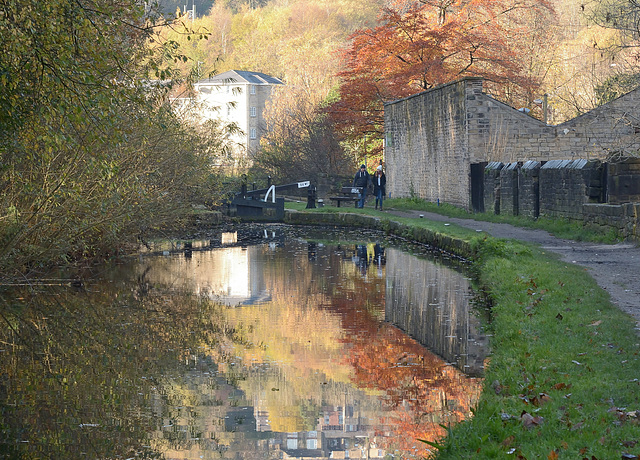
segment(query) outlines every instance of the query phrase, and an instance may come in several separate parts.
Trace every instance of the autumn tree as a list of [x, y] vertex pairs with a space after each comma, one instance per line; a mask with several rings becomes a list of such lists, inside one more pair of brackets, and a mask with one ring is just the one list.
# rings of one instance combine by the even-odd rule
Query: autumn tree
[[351, 44], [343, 53], [345, 69], [339, 74], [342, 79], [339, 91], [340, 99], [329, 108], [333, 119], [347, 140], [356, 141], [364, 137], [381, 138], [383, 122], [383, 103], [425, 90], [467, 76], [479, 76], [486, 80], [486, 88], [494, 95], [510, 103], [526, 100], [539, 82], [535, 75], [522, 74], [522, 58], [519, 54], [518, 40], [524, 38], [525, 27], [531, 15], [542, 15], [551, 13], [551, 7], [544, 1], [499, 2], [492, 0], [471, 1], [465, 0], [424, 0], [420, 2], [396, 2], [395, 7], [384, 8], [377, 27], [360, 30], [353, 35]]
[[21, 2], [0, 1], [0, 82], [0, 259], [4, 276], [12, 269], [24, 274], [53, 262], [64, 262], [81, 257], [111, 254], [126, 242], [133, 241], [145, 229], [165, 219], [172, 219], [204, 182], [211, 159], [211, 137], [177, 120], [168, 104], [166, 80], [174, 78], [173, 62], [182, 58], [175, 42], [158, 40], [154, 33], [162, 18], [136, 0], [113, 2], [102, 0], [53, 0], [45, 2], [29, 0]]
[[591, 1], [585, 2], [581, 5], [581, 9], [589, 20], [593, 23], [608, 29], [614, 29], [620, 32], [621, 40], [619, 45], [634, 48], [637, 50], [640, 46], [640, 24], [637, 19], [640, 14], [640, 4], [635, 0], [602, 0], [598, 1]]
[[608, 32], [605, 36], [606, 40], [593, 40], [593, 47], [601, 53], [609, 58], [610, 74], [596, 86], [595, 91], [599, 103], [605, 103], [639, 86], [640, 82], [640, 23], [637, 19], [640, 15], [640, 4], [636, 1], [607, 0], [598, 2], [586, 2], [582, 7], [585, 16], [590, 23]]
[[271, 176], [278, 184], [300, 180], [310, 180], [317, 184], [320, 175], [333, 177], [342, 175], [346, 172], [350, 174], [352, 170], [352, 163], [337, 140], [335, 134], [327, 116], [304, 89], [288, 87], [279, 90], [265, 111], [266, 131], [261, 140], [261, 148], [254, 158], [253, 173], [258, 176]]
[[176, 65], [185, 74], [197, 66], [203, 79], [211, 72], [218, 73], [230, 70], [254, 70], [277, 76], [289, 85], [304, 85], [308, 91], [322, 92], [324, 98], [336, 84], [340, 62], [334, 56], [335, 50], [343, 47], [351, 33], [374, 22], [378, 11], [385, 0], [376, 0], [363, 3], [358, 0], [307, 0], [254, 2], [252, 7], [249, 1], [218, 1], [207, 11], [202, 10], [190, 24], [195, 29], [200, 28], [207, 32], [207, 40], [192, 40], [170, 27], [163, 29], [163, 39], [179, 43], [189, 60]]
[[[330, 121], [319, 113], [310, 118], [306, 115], [325, 105], [338, 84], [337, 74], [342, 63], [334, 57], [335, 50], [341, 48], [354, 30], [374, 22], [378, 10], [385, 0], [377, 0], [364, 3], [358, 0], [297, 0], [289, 2], [261, 2], [257, 8], [246, 2], [216, 2], [206, 15], [198, 16], [191, 25], [207, 31], [207, 40], [192, 41], [168, 27], [163, 30], [164, 40], [179, 42], [189, 60], [178, 65], [183, 73], [192, 73], [203, 79], [210, 74], [235, 69], [260, 71], [281, 78], [296, 95], [292, 100], [292, 106], [272, 110], [276, 117], [284, 114], [285, 118], [269, 120], [269, 129], [275, 130], [267, 146], [269, 151], [257, 158], [257, 174], [263, 175], [267, 172], [274, 177], [290, 177], [293, 170], [298, 169], [282, 161], [281, 155], [305, 139], [304, 143], [309, 146], [309, 123], [313, 117], [313, 137], [322, 136], [322, 143], [298, 153], [307, 159], [301, 162], [305, 171], [310, 165], [320, 162], [323, 167], [313, 170], [315, 175], [327, 169], [334, 171], [343, 169], [350, 172], [353, 166], [338, 166], [323, 161], [328, 150], [326, 143], [332, 135], [329, 131]], [[299, 126], [303, 119], [307, 126], [284, 146], [282, 136], [285, 131], [284, 125]], [[320, 151], [318, 158], [306, 158], [312, 150]], [[288, 114], [303, 114], [300, 118], [290, 118]], [[285, 154], [284, 159], [297, 157]]]

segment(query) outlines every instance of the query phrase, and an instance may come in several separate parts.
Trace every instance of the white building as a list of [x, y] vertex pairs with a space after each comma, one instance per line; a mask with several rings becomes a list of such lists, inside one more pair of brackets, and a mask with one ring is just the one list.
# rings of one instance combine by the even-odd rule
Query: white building
[[275, 86], [283, 85], [282, 81], [277, 78], [258, 72], [231, 70], [199, 81], [194, 85], [198, 100], [203, 106], [201, 114], [204, 118], [218, 119], [225, 123], [235, 123], [242, 133], [234, 140], [238, 145], [236, 163], [243, 157], [250, 158], [258, 150], [265, 125], [263, 114], [266, 102], [270, 97]]

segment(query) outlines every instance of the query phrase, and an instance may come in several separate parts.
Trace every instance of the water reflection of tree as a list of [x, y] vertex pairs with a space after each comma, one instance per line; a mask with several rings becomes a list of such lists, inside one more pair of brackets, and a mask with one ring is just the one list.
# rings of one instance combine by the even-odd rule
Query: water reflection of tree
[[[345, 394], [350, 392], [350, 400], [378, 402], [377, 398], [359, 398], [364, 394], [383, 394], [388, 416], [378, 424], [386, 432], [376, 439], [377, 445], [408, 452], [428, 446], [416, 439], [436, 440], [445, 433], [439, 424], [457, 421], [467, 416], [477, 397], [480, 385], [477, 380], [470, 379], [429, 352], [398, 330], [384, 323], [385, 283], [383, 276], [370, 276], [385, 267], [386, 253], [372, 242], [365, 247], [367, 254], [355, 244], [349, 243], [336, 247], [308, 245], [304, 251], [297, 253], [293, 266], [275, 253], [264, 269], [265, 280], [273, 298], [272, 304], [258, 309], [237, 309], [229, 311], [233, 324], [251, 324], [256, 325], [247, 342], [268, 342], [267, 350], [262, 357], [265, 361], [273, 360], [279, 363], [279, 373], [267, 376], [250, 372], [246, 381], [241, 383], [247, 394], [257, 395], [262, 387], [268, 389], [262, 402], [268, 413], [276, 419], [275, 430], [292, 431], [308, 430], [312, 420], [301, 416], [296, 406], [306, 402], [315, 408], [323, 401], [327, 407], [345, 406]], [[321, 358], [335, 351], [332, 343], [340, 339], [340, 357], [355, 354], [351, 359], [344, 358], [338, 367], [334, 360], [327, 370]], [[250, 350], [244, 352], [245, 362], [260, 359]], [[382, 412], [378, 403], [366, 415], [378, 415]], [[366, 277], [360, 270], [365, 259]], [[428, 452], [424, 449], [417, 453], [426, 456]], [[305, 355], [304, 359], [294, 360], [299, 355]], [[394, 441], [393, 447], [385, 439]]]
[[148, 448], [147, 434], [162, 423], [162, 414], [154, 412], [153, 402], [143, 396], [159, 390], [164, 369], [185, 361], [185, 350], [198, 339], [188, 332], [201, 307], [199, 301], [183, 296], [178, 303], [174, 298], [162, 295], [140, 295], [140, 289], [121, 289], [106, 285], [88, 286], [86, 291], [75, 291], [70, 288], [43, 288], [36, 291], [4, 292], [0, 298], [0, 313], [4, 326], [0, 328], [0, 339], [3, 345], [0, 354], [0, 408], [2, 415], [0, 423], [0, 453], [3, 458], [113, 458], [118, 457], [154, 458], [160, 455]]
[[[343, 336], [345, 331], [336, 316], [320, 307], [330, 302], [327, 296], [336, 286], [329, 281], [342, 279], [341, 271], [345, 269], [355, 274], [358, 267], [350, 263], [355, 252], [355, 245], [349, 245], [339, 249], [308, 245], [306, 252], [296, 252], [293, 264], [288, 253], [273, 252], [262, 270], [273, 301], [259, 307], [226, 309], [224, 313], [226, 320], [241, 332], [243, 346], [235, 346], [234, 353], [241, 354], [247, 369], [247, 380], [238, 383], [260, 410], [268, 413], [271, 430], [284, 433], [316, 430], [321, 408], [325, 405], [343, 406], [345, 393], [351, 386], [351, 369], [348, 363], [338, 363], [344, 352]], [[378, 296], [377, 309], [381, 310], [383, 296]], [[268, 366], [275, 361], [278, 366]]]
[[[295, 270], [290, 270], [290, 263], [283, 263], [277, 254], [264, 269], [265, 279], [274, 299], [272, 303], [259, 309], [234, 309], [226, 311], [231, 324], [253, 324], [255, 328], [247, 337], [247, 342], [268, 342], [268, 352], [260, 358], [250, 350], [244, 350], [245, 360], [265, 359], [278, 362], [281, 367], [278, 375], [251, 375], [241, 384], [247, 393], [256, 395], [264, 388], [278, 391], [267, 391], [262, 400], [276, 431], [307, 431], [314, 420], [300, 413], [300, 405], [306, 401], [315, 411], [320, 403], [343, 405], [344, 391], [355, 391], [345, 383], [352, 382], [358, 388], [386, 395], [384, 401], [390, 410], [388, 418], [378, 424], [392, 430], [388, 435], [401, 450], [411, 451], [414, 445], [427, 447], [415, 439], [435, 440], [445, 433], [439, 424], [457, 421], [468, 416], [479, 390], [479, 382], [465, 376], [398, 330], [380, 321], [384, 314], [385, 288], [384, 278], [363, 275], [361, 269], [378, 270], [387, 262], [382, 247], [347, 245], [325, 250], [312, 246], [294, 262]], [[336, 339], [340, 341], [341, 366], [333, 365], [331, 369], [322, 368], [323, 354], [332, 353]], [[311, 342], [317, 348], [312, 351], [307, 348]], [[294, 360], [299, 355], [306, 355], [304, 360]], [[379, 438], [378, 445], [384, 444], [384, 438]], [[344, 380], [346, 369], [350, 377]]]
[[[135, 285], [120, 283], [116, 278], [79, 292], [66, 288], [35, 293], [23, 292], [21, 301], [0, 300], [2, 319], [0, 355], [0, 455], [16, 458], [81, 458], [82, 453], [94, 458], [132, 457], [145, 458], [187, 450], [222, 456], [247, 451], [265, 434], [241, 431], [252, 423], [245, 411], [260, 397], [276, 431], [312, 431], [324, 407], [347, 406], [346, 396], [357, 402], [364, 419], [379, 413], [380, 401], [371, 395], [387, 394], [387, 404], [394, 409], [390, 421], [394, 438], [412, 441], [437, 423], [424, 415], [432, 405], [440, 421], [443, 408], [464, 413], [468, 405], [464, 400], [453, 410], [451, 401], [456, 398], [455, 373], [447, 374], [450, 368], [436, 365], [429, 371], [418, 368], [429, 360], [412, 341], [404, 342], [400, 332], [379, 323], [384, 313], [384, 278], [363, 275], [352, 261], [356, 245], [348, 244], [339, 249], [324, 250], [322, 245], [303, 247], [292, 266], [289, 255], [273, 251], [263, 273], [274, 299], [268, 306], [227, 308], [197, 300], [142, 274]], [[367, 258], [377, 259], [375, 245], [367, 245]], [[347, 346], [357, 355], [339, 362]], [[368, 274], [382, 266], [382, 259], [368, 265]], [[148, 443], [149, 432], [155, 437]]]
[[[405, 451], [418, 450], [421, 455], [428, 455], [427, 446], [415, 440], [420, 439], [435, 441], [445, 434], [441, 424], [453, 423], [467, 418], [480, 393], [480, 382], [467, 377], [396, 328], [377, 319], [374, 311], [366, 307], [375, 303], [373, 296], [379, 295], [376, 289], [372, 289], [372, 281], [359, 277], [353, 277], [353, 291], [345, 290], [334, 292], [330, 305], [325, 307], [340, 316], [343, 324], [349, 331], [344, 340], [352, 348], [345, 358], [355, 372], [353, 382], [359, 387], [383, 390], [386, 395], [384, 399], [393, 414], [381, 423], [391, 428], [393, 432], [387, 439], [393, 439], [396, 446]], [[384, 444], [384, 438], [380, 438], [379, 444]]]

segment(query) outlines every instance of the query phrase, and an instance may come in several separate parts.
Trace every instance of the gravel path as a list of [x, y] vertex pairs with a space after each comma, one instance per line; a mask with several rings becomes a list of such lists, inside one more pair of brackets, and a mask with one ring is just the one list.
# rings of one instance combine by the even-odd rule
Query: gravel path
[[448, 217], [433, 213], [418, 211], [390, 211], [386, 213], [406, 217], [420, 218], [420, 214], [426, 219], [453, 223], [471, 229], [483, 231], [494, 237], [506, 239], [514, 239], [538, 244], [542, 249], [558, 253], [564, 261], [585, 267], [600, 286], [610, 294], [612, 302], [635, 319], [637, 328], [640, 328], [640, 247], [630, 243], [622, 243], [611, 245], [579, 242], [557, 238], [545, 231], [521, 228], [506, 224], [495, 223]]

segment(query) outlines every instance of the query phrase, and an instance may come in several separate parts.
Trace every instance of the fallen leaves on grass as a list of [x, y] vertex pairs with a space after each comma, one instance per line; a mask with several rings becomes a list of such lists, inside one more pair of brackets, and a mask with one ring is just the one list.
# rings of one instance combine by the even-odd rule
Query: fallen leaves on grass
[[516, 439], [514, 435], [510, 435], [502, 441], [502, 446], [506, 448], [513, 444], [513, 443], [515, 440]]
[[629, 411], [624, 408], [612, 407], [608, 411], [609, 413], [613, 413], [617, 416], [620, 421], [634, 420], [635, 421], [640, 418], [640, 411], [635, 410], [633, 411]]
[[525, 411], [523, 411], [520, 417], [521, 422], [524, 428], [529, 429], [540, 425], [544, 422], [544, 418], [540, 416], [534, 416]]
[[560, 382], [553, 385], [553, 389], [555, 390], [559, 390], [568, 389], [571, 387], [571, 384], [567, 384], [562, 382]]

